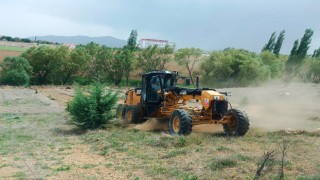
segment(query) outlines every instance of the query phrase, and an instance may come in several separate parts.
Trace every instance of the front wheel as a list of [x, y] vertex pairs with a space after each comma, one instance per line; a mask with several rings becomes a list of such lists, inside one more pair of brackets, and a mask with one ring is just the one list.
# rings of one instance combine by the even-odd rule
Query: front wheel
[[124, 118], [125, 122], [125, 124], [136, 124], [141, 123], [145, 121], [146, 120], [142, 118], [143, 116], [141, 108], [138, 106], [127, 106], [126, 109]]
[[188, 135], [191, 133], [192, 129], [192, 119], [190, 115], [187, 111], [180, 109], [179, 109], [172, 112], [169, 122], [169, 126], [170, 134], [177, 135], [177, 134], [182, 135]]
[[242, 111], [238, 109], [229, 109], [227, 115], [231, 116], [231, 122], [228, 124], [223, 124], [223, 127], [226, 134], [231, 135], [238, 136], [242, 136], [246, 134], [248, 130], [250, 125], [249, 120], [247, 114]]

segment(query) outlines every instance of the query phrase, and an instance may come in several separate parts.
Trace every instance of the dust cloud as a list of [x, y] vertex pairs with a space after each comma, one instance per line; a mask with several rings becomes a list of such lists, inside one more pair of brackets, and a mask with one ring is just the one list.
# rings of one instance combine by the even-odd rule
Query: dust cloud
[[166, 120], [158, 120], [154, 118], [151, 118], [144, 122], [144, 123], [133, 126], [132, 128], [140, 130], [148, 131], [151, 130], [167, 130], [169, 129], [168, 125], [168, 121]]
[[294, 129], [301, 129], [309, 131], [313, 131], [320, 128], [320, 85], [314, 84], [300, 83], [272, 82], [259, 87], [236, 88], [224, 89], [232, 92], [232, 96], [228, 97], [230, 103], [232, 104], [233, 108], [238, 108], [245, 111], [249, 116], [251, 127], [255, 127], [267, 130]]
[[[298, 82], [292, 83], [281, 82], [271, 82], [258, 87], [232, 88], [219, 89], [218, 91], [228, 91], [232, 92], [232, 96], [227, 97], [233, 108], [237, 108], [243, 110], [248, 114], [250, 122], [250, 126], [262, 130], [270, 131], [281, 130], [297, 130], [316, 131], [320, 129], [320, 85], [315, 84], [299, 83]], [[130, 127], [132, 128], [142, 130], [168, 130], [168, 121], [155, 120], [157, 119], [152, 118], [143, 123]], [[222, 125], [207, 124], [201, 125], [193, 126], [193, 132], [223, 132]]]

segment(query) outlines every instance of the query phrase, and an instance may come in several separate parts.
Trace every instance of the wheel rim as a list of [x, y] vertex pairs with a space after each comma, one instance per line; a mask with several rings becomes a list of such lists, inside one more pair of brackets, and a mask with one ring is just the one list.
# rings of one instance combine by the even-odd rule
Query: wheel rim
[[127, 113], [127, 114], [126, 118], [128, 123], [130, 123], [132, 119], [132, 112], [130, 109]]
[[173, 124], [172, 125], [174, 132], [178, 133], [180, 129], [180, 124], [179, 117], [177, 116], [175, 116], [173, 120]]

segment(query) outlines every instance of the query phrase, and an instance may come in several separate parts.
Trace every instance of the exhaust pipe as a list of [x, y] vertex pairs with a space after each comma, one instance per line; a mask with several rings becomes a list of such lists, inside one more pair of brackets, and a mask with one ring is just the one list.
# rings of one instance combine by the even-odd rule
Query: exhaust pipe
[[196, 79], [196, 87], [198, 90], [199, 86], [199, 76], [197, 76]]

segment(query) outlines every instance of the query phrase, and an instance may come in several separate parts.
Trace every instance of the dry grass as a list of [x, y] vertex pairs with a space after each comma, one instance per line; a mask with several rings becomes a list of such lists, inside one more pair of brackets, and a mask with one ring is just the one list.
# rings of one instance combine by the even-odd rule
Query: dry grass
[[[92, 150], [103, 155], [107, 159], [111, 159], [116, 168], [126, 173], [131, 173], [133, 177], [141, 174], [140, 178], [165, 179], [228, 179], [232, 178], [243, 179], [253, 179], [257, 168], [257, 164], [264, 151], [277, 148], [284, 139], [290, 142], [292, 146], [288, 152], [284, 166], [285, 177], [290, 179], [298, 177], [305, 178], [320, 178], [320, 161], [318, 157], [320, 142], [318, 134], [307, 133], [298, 135], [290, 134], [284, 134], [280, 132], [262, 132], [252, 129], [246, 137], [228, 139], [220, 133], [193, 133], [187, 137], [173, 137], [165, 135], [161, 132], [148, 132], [133, 130], [122, 129], [112, 125], [105, 130], [101, 130], [87, 133], [81, 136], [84, 142], [91, 144]], [[280, 153], [276, 153], [275, 160], [273, 166], [273, 170], [269, 170], [262, 172], [262, 178], [270, 179], [278, 177], [278, 171], [281, 165], [281, 160]]]
[[[319, 132], [302, 131], [298, 133], [283, 131], [274, 131], [266, 132], [259, 129], [251, 128], [246, 136], [237, 138], [233, 137], [226, 137], [218, 127], [214, 132], [203, 132], [199, 129], [188, 137], [173, 137], [167, 134], [167, 130], [157, 131], [142, 131], [119, 127], [116, 120], [99, 130], [83, 132], [68, 123], [68, 116], [61, 107], [55, 107], [50, 103], [42, 103], [51, 101], [40, 95], [31, 95], [28, 90], [10, 89], [10, 92], [5, 89], [0, 91], [0, 108], [7, 110], [0, 112], [0, 179], [253, 179], [262, 155], [265, 151], [279, 148], [279, 144], [285, 140], [290, 143], [290, 149], [287, 151], [284, 164], [284, 179], [320, 179], [320, 161], [319, 157], [320, 145]], [[281, 166], [281, 154], [278, 150], [272, 161], [267, 163], [261, 175], [261, 179], [278, 179]], [[28, 113], [24, 111], [27, 106], [47, 110]], [[315, 122], [319, 127], [320, 121]], [[49, 107], [53, 111], [48, 111]], [[34, 98], [31, 102], [30, 98]]]

